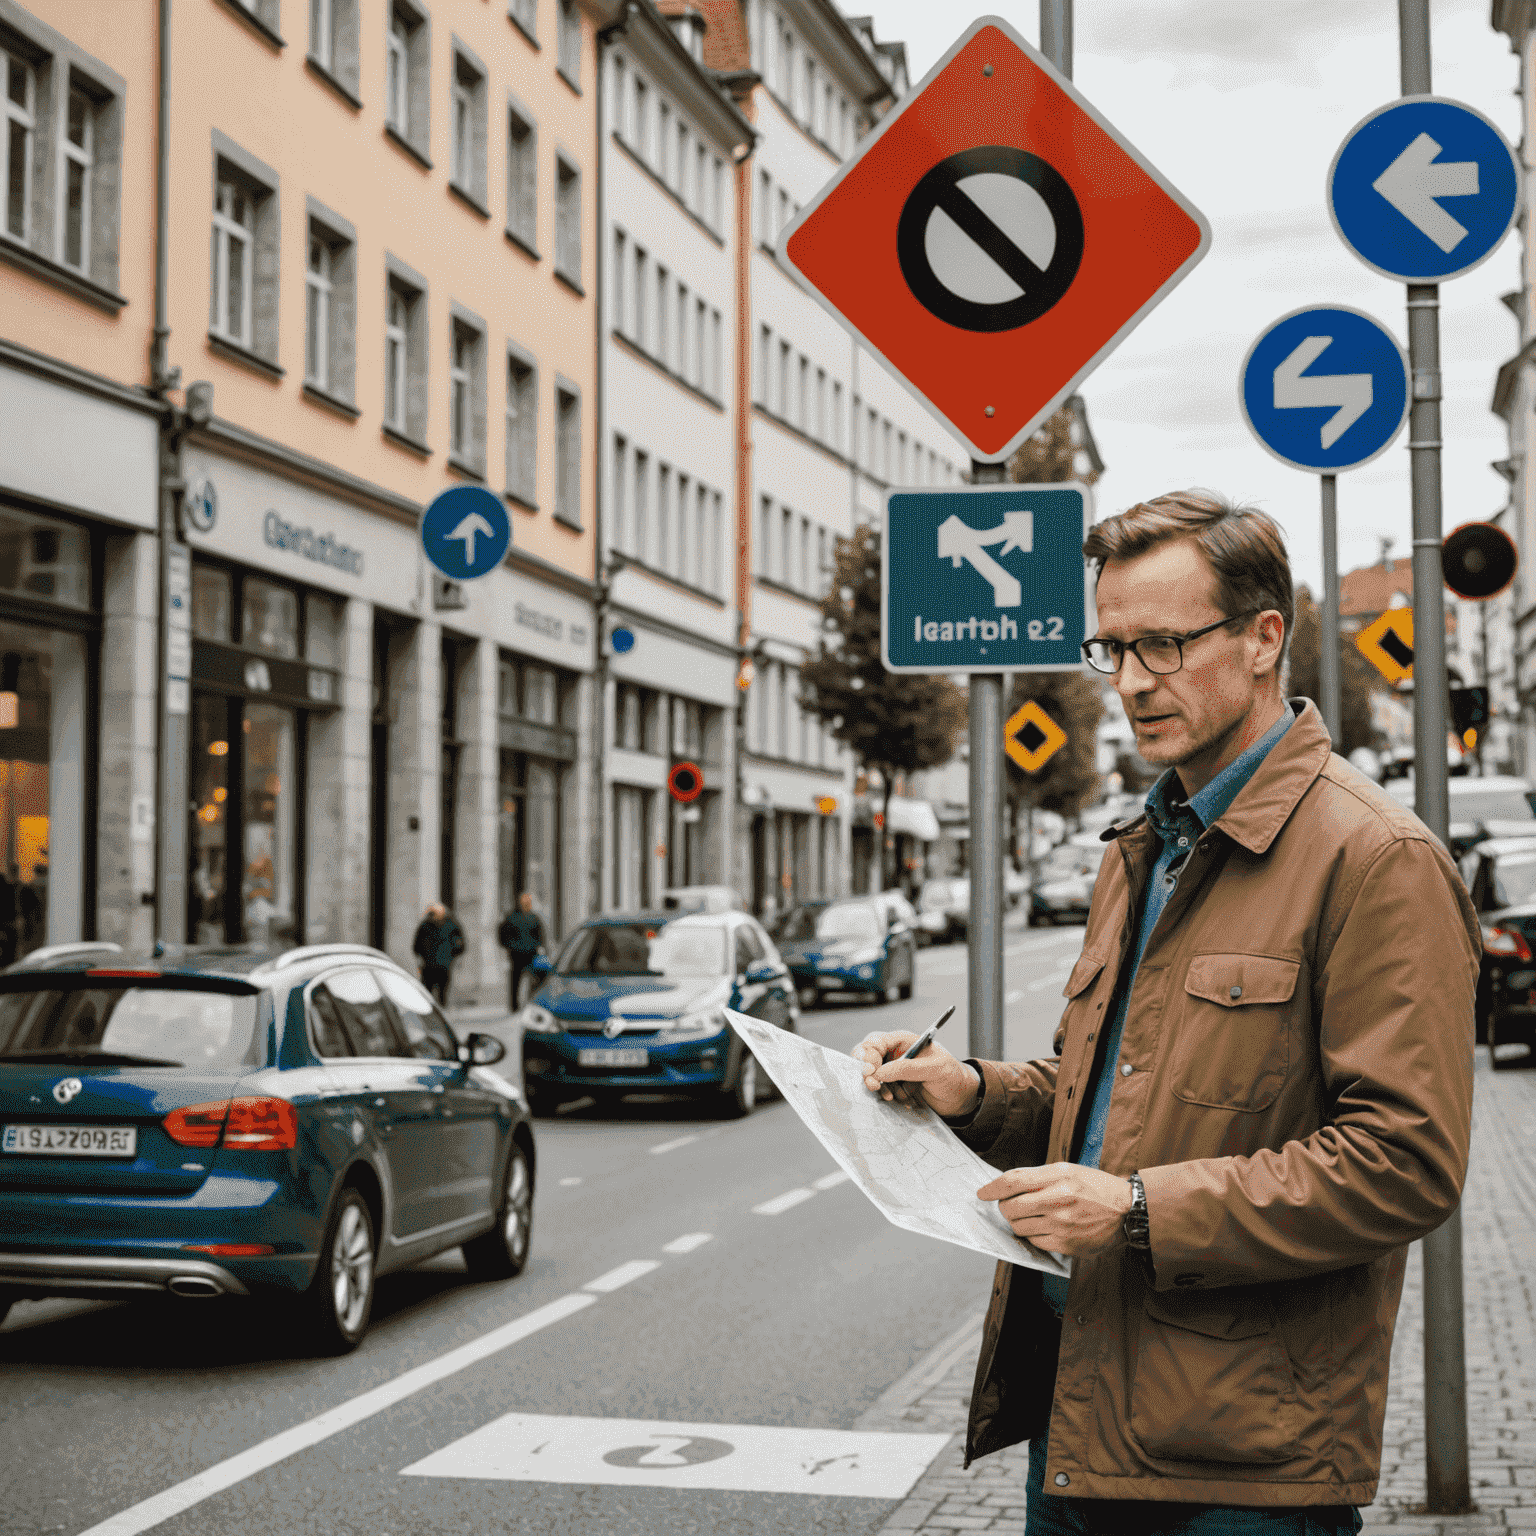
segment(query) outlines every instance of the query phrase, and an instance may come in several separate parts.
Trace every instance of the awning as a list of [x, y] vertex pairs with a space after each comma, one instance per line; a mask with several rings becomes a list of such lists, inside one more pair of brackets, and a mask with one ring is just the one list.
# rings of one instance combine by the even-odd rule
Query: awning
[[[937, 841], [942, 834], [932, 805], [928, 802], [892, 796], [888, 808], [887, 832], [912, 836], [923, 842]], [[873, 806], [878, 806], [879, 801], [872, 801]]]

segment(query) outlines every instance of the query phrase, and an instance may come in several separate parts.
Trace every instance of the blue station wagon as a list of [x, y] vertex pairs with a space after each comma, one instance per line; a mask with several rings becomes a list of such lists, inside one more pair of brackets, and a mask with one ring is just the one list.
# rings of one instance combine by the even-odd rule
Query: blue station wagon
[[727, 1007], [794, 1030], [799, 1014], [789, 970], [761, 926], [749, 914], [733, 911], [676, 916], [663, 912], [598, 918], [576, 930], [554, 964], [541, 967], [544, 982], [521, 1013], [524, 1082], [533, 1114], [552, 1113], [560, 1101], [589, 1096], [613, 1099], [628, 1093], [681, 1094], [708, 1099], [731, 1117], [751, 1113], [761, 1082], [755, 1060], [723, 1017]]
[[111, 945], [70, 945], [35, 953], [0, 975], [0, 1318], [15, 1299], [66, 1296], [126, 1299], [160, 1293], [191, 1299], [260, 1294], [296, 1315], [319, 1350], [339, 1353], [355, 1347], [366, 1331], [377, 1276], [458, 1246], [474, 1278], [508, 1278], [523, 1269], [529, 1250], [536, 1153], [526, 1107], [513, 1087], [488, 1067], [506, 1052], [500, 1040], [470, 1033], [461, 1043], [421, 984], [379, 951], [351, 945], [308, 946], [277, 955], [203, 948], [146, 958], [124, 957]]

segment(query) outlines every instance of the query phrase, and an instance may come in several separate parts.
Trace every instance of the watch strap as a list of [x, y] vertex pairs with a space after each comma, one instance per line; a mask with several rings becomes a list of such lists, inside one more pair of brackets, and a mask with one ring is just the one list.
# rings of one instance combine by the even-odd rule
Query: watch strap
[[1130, 1176], [1129, 1181], [1132, 1187], [1132, 1206], [1123, 1218], [1123, 1226], [1127, 1243], [1132, 1248], [1144, 1252], [1150, 1250], [1150, 1230], [1147, 1201], [1143, 1182], [1138, 1171]]

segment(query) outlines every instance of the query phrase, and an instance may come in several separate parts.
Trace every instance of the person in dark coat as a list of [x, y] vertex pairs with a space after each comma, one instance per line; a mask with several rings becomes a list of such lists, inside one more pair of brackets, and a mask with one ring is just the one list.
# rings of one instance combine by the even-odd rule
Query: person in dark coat
[[446, 1007], [451, 965], [466, 947], [463, 931], [457, 921], [439, 901], [429, 905], [413, 939], [413, 951], [419, 958], [419, 974], [424, 984], [442, 1006]]
[[498, 929], [498, 941], [508, 953], [510, 966], [509, 985], [509, 1009], [514, 1012], [518, 1009], [520, 984], [525, 970], [533, 958], [544, 951], [546, 942], [545, 930], [541, 918], [533, 911], [533, 895], [524, 891], [518, 898], [518, 906], [504, 917]]

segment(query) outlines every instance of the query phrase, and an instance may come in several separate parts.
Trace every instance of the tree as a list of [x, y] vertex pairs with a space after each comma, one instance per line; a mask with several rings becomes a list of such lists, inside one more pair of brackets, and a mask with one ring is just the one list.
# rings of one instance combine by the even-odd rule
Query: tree
[[[1360, 746], [1375, 748], [1379, 737], [1372, 720], [1371, 693], [1383, 686], [1379, 675], [1346, 637], [1340, 636], [1340, 717], [1341, 739], [1337, 750], [1346, 757]], [[1320, 699], [1321, 614], [1305, 584], [1296, 589], [1294, 623], [1289, 653], [1289, 695]]]
[[881, 660], [881, 542], [877, 529], [860, 525], [850, 538], [836, 539], [833, 579], [820, 605], [823, 636], [817, 655], [801, 666], [801, 706], [820, 717], [865, 766], [879, 769], [883, 784], [880, 847], [881, 887], [889, 886], [884, 834], [895, 775], [940, 766], [951, 758], [966, 721], [966, 698], [953, 681], [941, 675], [894, 674], [886, 671]]

